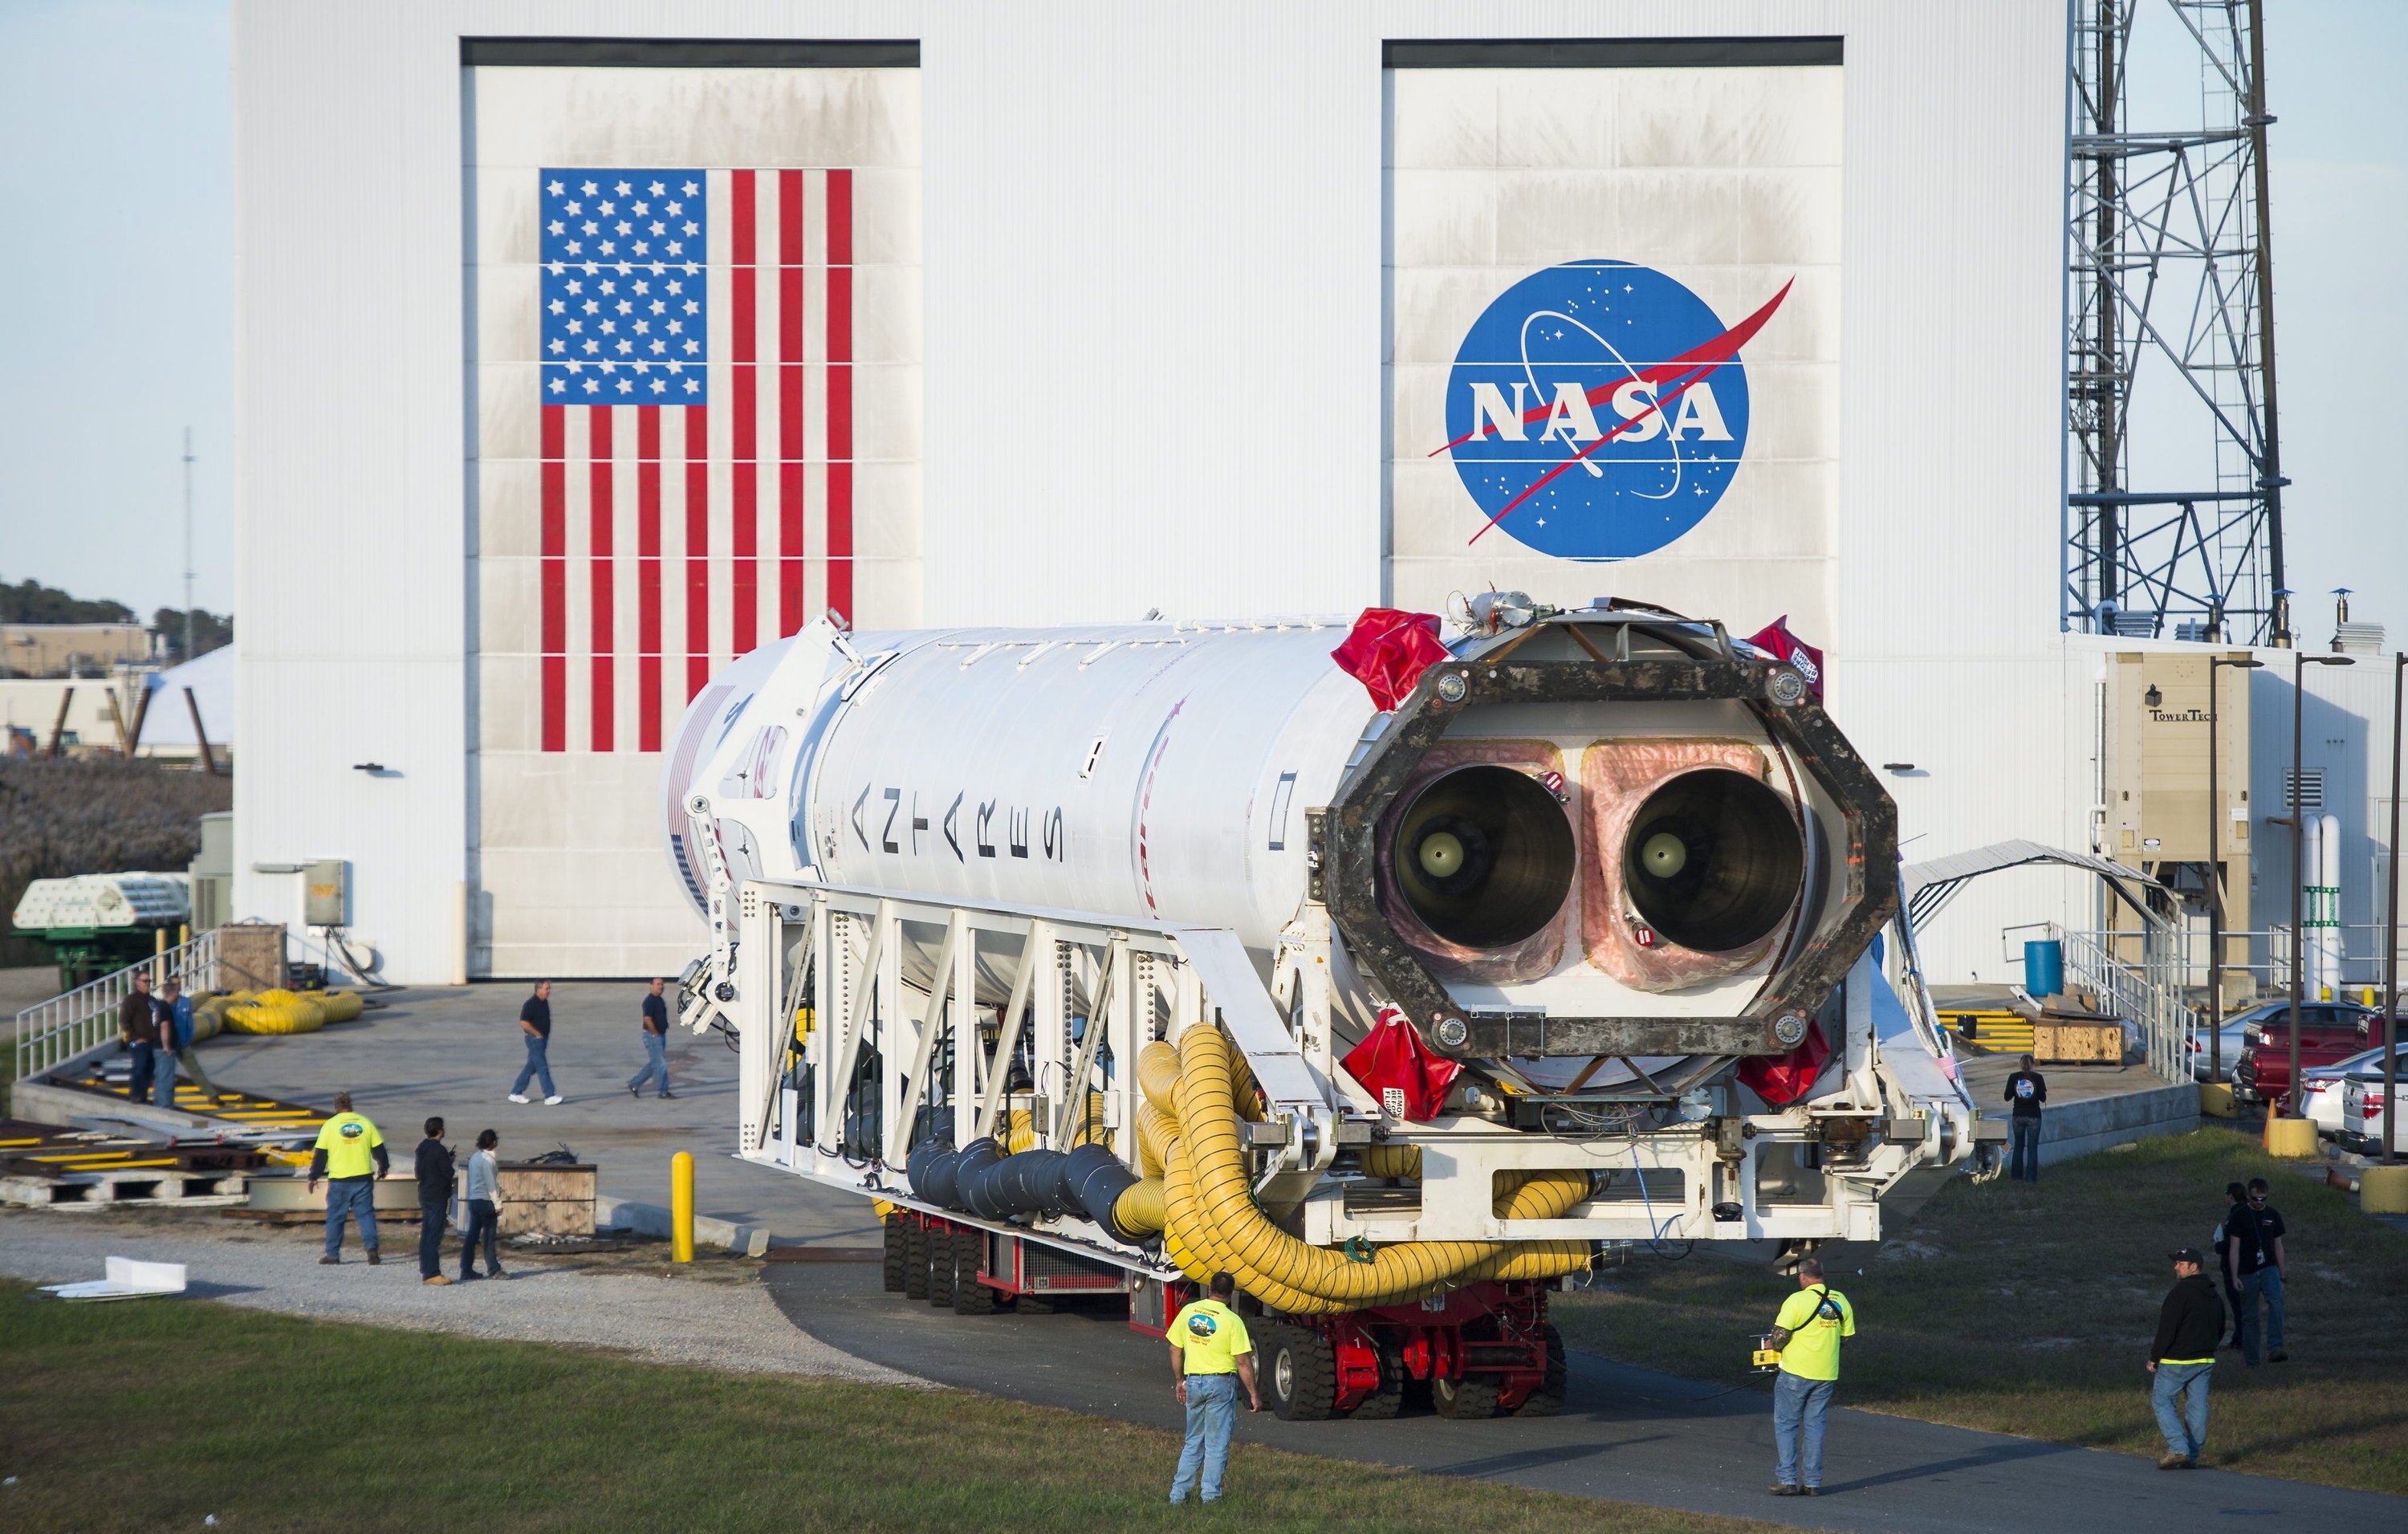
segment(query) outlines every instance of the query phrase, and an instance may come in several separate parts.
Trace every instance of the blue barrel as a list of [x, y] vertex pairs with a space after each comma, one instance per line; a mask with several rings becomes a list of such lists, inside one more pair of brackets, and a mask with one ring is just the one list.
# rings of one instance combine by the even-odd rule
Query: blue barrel
[[2059, 993], [2064, 989], [2063, 950], [2061, 940], [2028, 940], [2024, 946], [2026, 990], [2037, 999]]

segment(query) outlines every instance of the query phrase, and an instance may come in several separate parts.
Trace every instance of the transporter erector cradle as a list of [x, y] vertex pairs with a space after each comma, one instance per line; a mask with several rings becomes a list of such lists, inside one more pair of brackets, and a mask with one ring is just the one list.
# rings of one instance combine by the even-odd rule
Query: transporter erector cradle
[[[972, 1313], [1084, 1290], [1129, 1294], [1133, 1324], [1157, 1332], [1198, 1280], [1225, 1269], [1264, 1315], [1270, 1393], [1286, 1415], [1386, 1412], [1419, 1381], [1449, 1414], [1551, 1411], [1564, 1377], [1545, 1296], [1618, 1244], [1757, 1240], [1784, 1254], [1879, 1235], [1881, 1198], [1970, 1154], [1976, 1130], [1899, 917], [1894, 806], [1795, 669], [1703, 623], [1622, 605], [1560, 612], [1483, 597], [1444, 649], [1426, 640], [1388, 710], [1331, 654], [1350, 635], [1344, 619], [844, 634], [824, 622], [736, 661], [699, 694], [674, 739], [662, 806], [674, 872], [710, 925], [712, 947], [684, 976], [684, 1023], [733, 1032], [740, 1054], [740, 1154], [886, 1202], [889, 1286]], [[1411, 1093], [1363, 1065], [1418, 1056]]]

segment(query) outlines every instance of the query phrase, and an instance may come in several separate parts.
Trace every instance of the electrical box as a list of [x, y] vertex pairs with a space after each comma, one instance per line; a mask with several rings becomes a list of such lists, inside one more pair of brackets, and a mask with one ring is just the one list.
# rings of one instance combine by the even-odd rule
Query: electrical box
[[312, 926], [348, 926], [348, 862], [341, 859], [318, 859], [308, 864], [304, 869], [305, 889], [304, 924]]

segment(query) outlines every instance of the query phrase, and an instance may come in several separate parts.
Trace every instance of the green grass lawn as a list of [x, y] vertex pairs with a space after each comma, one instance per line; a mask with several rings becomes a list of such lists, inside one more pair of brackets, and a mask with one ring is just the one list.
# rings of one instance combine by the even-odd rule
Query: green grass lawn
[[1765, 1530], [1765, 1525], [1574, 1498], [1239, 1445], [1222, 1506], [1169, 1509], [1163, 1500], [1179, 1445], [1165, 1432], [961, 1393], [757, 1377], [638, 1364], [567, 1349], [303, 1321], [192, 1300], [80, 1305], [36, 1300], [22, 1285], [0, 1285], [0, 1474], [19, 1478], [0, 1492], [0, 1527], [10, 1530], [198, 1528], [211, 1512], [222, 1529], [1070, 1529], [1225, 1528], [1555, 1534], [1562, 1530]]
[[[2221, 1353], [2212, 1383], [2208, 1462], [2227, 1469], [2398, 1494], [2408, 1490], [2408, 1236], [2358, 1214], [2350, 1197], [2285, 1168], [2231, 1131], [2210, 1129], [2101, 1154], [2045, 1170], [2041, 1183], [1950, 1182], [1907, 1226], [1887, 1231], [1937, 1254], [1872, 1260], [1829, 1276], [1856, 1307], [1859, 1335], [1845, 1345], [1839, 1401], [1897, 1414], [2152, 1456], [2164, 1452], [2148, 1402], [2144, 1363], [2176, 1247], [2207, 1247], [2229, 1182], [2264, 1174], [2288, 1224], [2288, 1363], [2244, 1370], [2237, 1352]], [[1643, 1255], [1591, 1293], [1565, 1296], [1555, 1313], [1572, 1346], [1698, 1379], [1749, 1383], [1746, 1353], [1794, 1283], [1758, 1269], [1695, 1255], [1677, 1263]]]

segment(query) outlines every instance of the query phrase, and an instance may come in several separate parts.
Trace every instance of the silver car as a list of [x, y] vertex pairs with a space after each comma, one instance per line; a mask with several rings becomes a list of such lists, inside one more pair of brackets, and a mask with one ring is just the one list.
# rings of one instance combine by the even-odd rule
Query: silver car
[[[2363, 1085], [2379, 1104], [2383, 1073], [2382, 1049], [2368, 1049], [2333, 1064], [2302, 1069], [2301, 1113], [2315, 1124], [2319, 1137], [2340, 1140], [2346, 1147], [2349, 1138], [2347, 1099], [2350, 1090]], [[2401, 1046], [2397, 1071], [2408, 1094], [2408, 1042]], [[2372, 1131], [2380, 1139], [2379, 1116]]]

